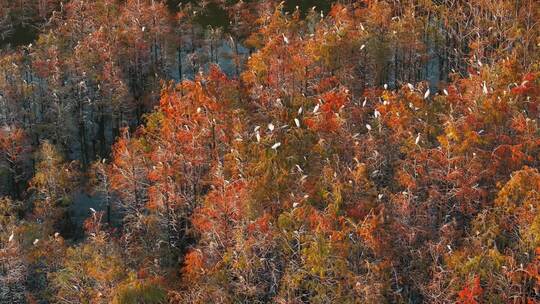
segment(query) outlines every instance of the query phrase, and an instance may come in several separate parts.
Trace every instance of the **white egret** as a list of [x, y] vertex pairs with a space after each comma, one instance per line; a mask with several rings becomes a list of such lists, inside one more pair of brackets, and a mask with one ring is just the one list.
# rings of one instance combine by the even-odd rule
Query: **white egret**
[[430, 89], [428, 88], [424, 95], [424, 99], [427, 99], [430, 95]]

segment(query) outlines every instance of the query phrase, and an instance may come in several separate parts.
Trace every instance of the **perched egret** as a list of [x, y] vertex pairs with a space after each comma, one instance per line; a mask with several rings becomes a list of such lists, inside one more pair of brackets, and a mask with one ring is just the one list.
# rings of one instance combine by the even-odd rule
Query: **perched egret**
[[13, 231], [9, 237], [8, 242], [11, 242], [14, 238], [14, 233]]
[[297, 127], [300, 127], [300, 121], [296, 118], [295, 117], [294, 121]]
[[39, 239], [35, 239], [33, 242], [33, 245], [37, 245], [39, 241]]
[[371, 131], [372, 129], [372, 127], [368, 124], [366, 124], [366, 127], [368, 131]]
[[421, 139], [421, 135], [419, 132], [415, 140], [415, 144], [418, 145]]
[[274, 144], [271, 148], [275, 150], [278, 150], [276, 149], [282, 145], [280, 144], [282, 143], [278, 142]]
[[430, 95], [430, 89], [428, 88], [424, 95], [424, 99], [427, 99]]
[[275, 127], [273, 127], [275, 126], [271, 123], [268, 124], [268, 129], [271, 131], [273, 131]]

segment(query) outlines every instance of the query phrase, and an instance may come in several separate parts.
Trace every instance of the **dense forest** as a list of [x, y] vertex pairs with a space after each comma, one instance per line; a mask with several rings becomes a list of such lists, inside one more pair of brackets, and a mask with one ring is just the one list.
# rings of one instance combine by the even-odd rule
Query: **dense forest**
[[368, 0], [348, 1], [202, 0], [0, 0], [0, 303], [288, 303], [501, 303], [540, 304], [540, 1], [534, 0]]

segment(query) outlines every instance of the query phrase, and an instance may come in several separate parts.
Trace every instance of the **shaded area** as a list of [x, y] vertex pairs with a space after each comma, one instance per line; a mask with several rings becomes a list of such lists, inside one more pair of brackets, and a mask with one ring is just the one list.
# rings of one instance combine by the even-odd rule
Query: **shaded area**
[[28, 44], [33, 42], [37, 39], [39, 35], [39, 31], [35, 27], [28, 25], [18, 25], [14, 27], [12, 32], [4, 39], [0, 40], [0, 47], [2, 47], [9, 44], [14, 47]]
[[[222, 27], [226, 32], [228, 29], [230, 24], [230, 20], [226, 11], [219, 5], [213, 2], [206, 5], [194, 20], [203, 27]], [[315, 8], [316, 11], [322, 11], [326, 14], [328, 12], [335, 1], [333, 0], [289, 0], [284, 2], [284, 11], [291, 12], [296, 11], [296, 6], [301, 11], [301, 15], [305, 16], [310, 9]], [[196, 4], [200, 1], [188, 0], [168, 0], [167, 5], [172, 12], [178, 12], [181, 6], [187, 4]], [[227, 0], [225, 4], [232, 5], [239, 2], [238, 0]], [[253, 2], [253, 0], [246, 0], [243, 2]]]

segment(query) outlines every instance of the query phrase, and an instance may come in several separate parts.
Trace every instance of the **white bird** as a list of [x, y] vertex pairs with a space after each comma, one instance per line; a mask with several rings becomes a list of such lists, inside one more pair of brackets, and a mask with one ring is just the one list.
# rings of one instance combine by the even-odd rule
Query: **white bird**
[[421, 137], [421, 135], [419, 132], [415, 140], [415, 144], [418, 145], [420, 141]]
[[300, 127], [300, 121], [296, 118], [295, 117], [294, 121], [297, 127]]
[[360, 50], [363, 50], [365, 48], [365, 44], [362, 44], [360, 48]]
[[298, 115], [301, 115], [303, 111], [303, 109], [301, 106], [298, 110]]
[[319, 109], [320, 105], [321, 104], [317, 104], [313, 110], [313, 113], [317, 113]]
[[280, 144], [282, 143], [278, 142], [274, 144], [271, 148], [275, 150], [282, 145]]
[[384, 87], [385, 90], [387, 90], [388, 86], [386, 83], [385, 83], [383, 87]]
[[365, 29], [362, 23], [360, 23], [361, 30], [364, 31]]
[[368, 131], [371, 131], [372, 129], [372, 127], [368, 124], [366, 124], [366, 127]]
[[374, 114], [374, 116], [375, 118], [379, 118], [381, 114], [380, 113], [379, 111], [375, 109]]
[[261, 139], [260, 134], [257, 130], [256, 135], [257, 142], [260, 142]]
[[256, 126], [254, 129], [254, 132], [257, 132], [260, 128], [260, 126]]
[[283, 34], [282, 34], [284, 42], [286, 43], [284, 44], [289, 44], [289, 39]]
[[271, 131], [273, 131], [275, 127], [273, 127], [275, 126], [271, 123], [268, 124], [268, 129]]
[[57, 232], [55, 232], [54, 237], [54, 238], [58, 238], [59, 235], [61, 235]]
[[443, 91], [444, 95], [448, 96], [449, 94], [447, 90], [445, 89], [443, 89]]
[[414, 86], [410, 83], [407, 83], [407, 87], [412, 91], [414, 90]]
[[144, 25], [141, 29], [142, 32], [145, 32], [146, 27]]
[[486, 83], [484, 80], [482, 86], [483, 94], [486, 95], [488, 94], [488, 89], [486, 85]]
[[12, 231], [11, 235], [9, 237], [8, 242], [11, 242], [13, 240], [14, 236], [14, 232]]
[[33, 243], [33, 245], [37, 245], [37, 244], [39, 241], [39, 239], [35, 239]]
[[362, 107], [366, 107], [365, 106], [367, 102], [367, 97], [365, 97], [363, 103], [362, 102]]
[[384, 195], [382, 194], [378, 194], [378, 199], [381, 200], [382, 199]]
[[293, 208], [295, 208], [300, 204], [298, 202], [294, 202], [293, 204]]
[[428, 88], [424, 95], [424, 99], [427, 99], [430, 95], [430, 89]]
[[92, 213], [96, 213], [96, 210], [95, 209], [90, 207], [91, 208], [89, 208]]

